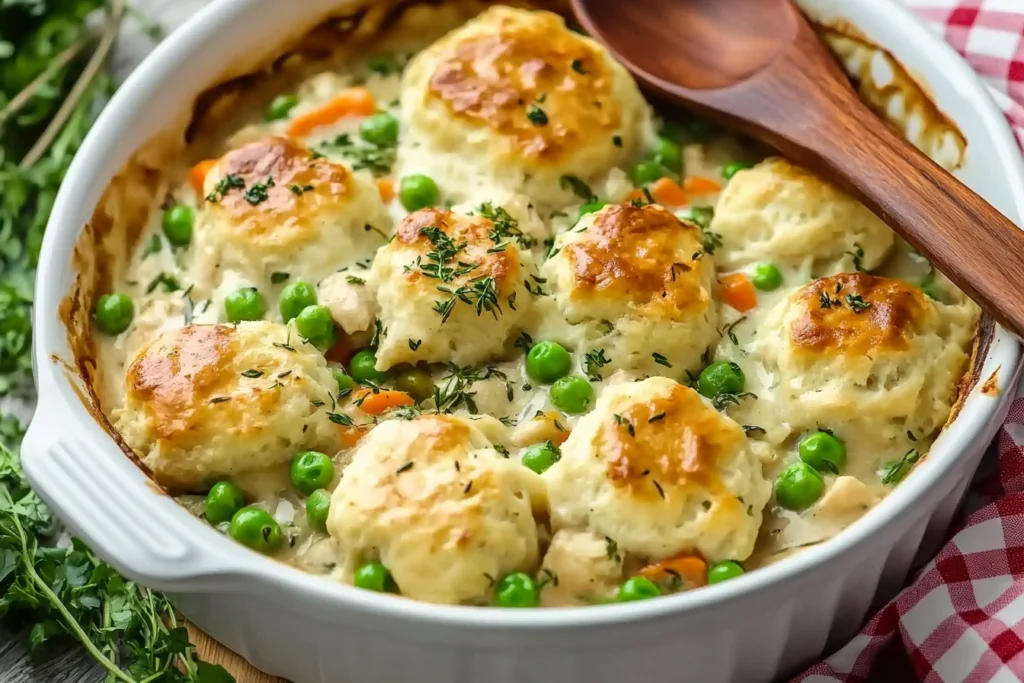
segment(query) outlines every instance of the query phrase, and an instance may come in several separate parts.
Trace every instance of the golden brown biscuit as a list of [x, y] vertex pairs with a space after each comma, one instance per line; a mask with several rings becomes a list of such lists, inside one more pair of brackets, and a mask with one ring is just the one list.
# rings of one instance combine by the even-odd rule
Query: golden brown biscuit
[[649, 117], [647, 107], [629, 75], [594, 41], [568, 30], [560, 17], [548, 12], [523, 10], [494, 6], [423, 51], [412, 62], [404, 75], [402, 105], [408, 128], [403, 140], [403, 165], [434, 176], [445, 190], [457, 196], [476, 181], [514, 192], [523, 192], [543, 203], [572, 201], [572, 193], [560, 186], [560, 176], [569, 174], [589, 178], [600, 175], [639, 152]]
[[538, 560], [538, 540], [532, 505], [543, 505], [543, 484], [535, 473], [499, 455], [480, 431], [469, 421], [446, 415], [425, 415], [410, 421], [391, 421], [380, 424], [364, 438], [334, 492], [327, 527], [337, 547], [345, 577], [363, 562], [380, 561], [389, 569], [403, 596], [441, 604], [478, 603], [487, 602], [493, 579], [513, 571], [534, 571]]
[[520, 328], [530, 305], [538, 285], [531, 279], [532, 257], [508, 231], [514, 229], [513, 220], [496, 208], [489, 218], [438, 209], [422, 209], [407, 216], [397, 228], [395, 238], [377, 252], [368, 283], [376, 292], [380, 323], [385, 330], [377, 352], [378, 369], [385, 370], [401, 362], [450, 361], [463, 365], [481, 363], [503, 352], [506, 340]]
[[750, 169], [740, 171], [729, 181], [716, 206], [710, 229], [721, 237], [722, 245], [716, 252], [720, 265], [732, 269], [760, 262], [771, 262], [780, 267], [802, 269], [815, 275], [851, 270], [856, 266], [870, 270], [881, 264], [893, 244], [893, 234], [888, 226], [861, 204], [838, 188], [807, 171], [779, 158], [771, 158]]
[[600, 537], [611, 537], [622, 550], [654, 561], [686, 551], [697, 551], [710, 560], [744, 559], [751, 553], [771, 487], [763, 476], [760, 460], [749, 447], [742, 428], [715, 409], [695, 391], [666, 378], [654, 377], [642, 381], [618, 384], [605, 390], [593, 411], [582, 417], [562, 447], [561, 459], [543, 475], [548, 484], [553, 529], [587, 529]]
[[800, 290], [797, 299], [802, 314], [791, 323], [790, 340], [796, 350], [811, 353], [836, 353], [856, 355], [905, 351], [909, 345], [908, 336], [932, 323], [937, 312], [920, 289], [901, 281], [858, 272], [841, 274], [816, 280]]
[[332, 452], [338, 445], [337, 429], [328, 420], [323, 405], [330, 405], [333, 377], [323, 358], [312, 346], [305, 344], [283, 326], [263, 321], [237, 325], [192, 325], [166, 332], [144, 348], [129, 366], [126, 377], [124, 406], [113, 414], [118, 429], [161, 484], [176, 490], [198, 491], [220, 479], [288, 462], [300, 450], [319, 447]]
[[977, 319], [977, 308], [967, 300], [946, 304], [929, 300], [918, 288], [899, 280], [860, 273], [846, 273], [817, 280], [797, 290], [769, 312], [750, 350], [774, 382], [773, 399], [778, 420], [797, 430], [827, 427], [844, 436], [854, 436], [866, 426], [902, 437], [908, 429], [918, 437], [928, 436], [944, 422], [955, 397], [955, 388], [968, 360], [967, 350]]
[[718, 341], [716, 304], [711, 297], [714, 274], [714, 258], [704, 252], [699, 227], [681, 220], [658, 205], [611, 205], [583, 217], [576, 227], [556, 238], [557, 253], [544, 264], [542, 271], [549, 282], [559, 314], [575, 328], [573, 336], [582, 336], [587, 348], [604, 349], [608, 358], [607, 373], [619, 369], [636, 369], [647, 373], [682, 377], [686, 369], [698, 370], [703, 352]]
[[378, 191], [370, 182], [352, 174], [346, 167], [332, 162], [287, 137], [269, 137], [226, 153], [208, 173], [205, 183], [206, 198], [199, 210], [195, 235], [195, 282], [204, 283], [215, 282], [223, 270], [237, 270], [260, 286], [273, 271], [287, 271], [296, 279], [306, 279], [314, 283], [345, 265], [364, 258], [385, 241], [390, 225]]

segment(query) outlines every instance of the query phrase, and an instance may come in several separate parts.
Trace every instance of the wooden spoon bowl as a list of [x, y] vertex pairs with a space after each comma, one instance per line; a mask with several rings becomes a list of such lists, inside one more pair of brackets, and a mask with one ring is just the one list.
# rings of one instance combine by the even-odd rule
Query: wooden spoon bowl
[[659, 98], [704, 114], [779, 150], [786, 157], [839, 185], [871, 209], [1005, 328], [1024, 338], [1024, 232], [981, 198], [896, 133], [863, 104], [839, 66], [791, 0], [647, 0], [642, 6], [620, 0], [571, 0], [578, 21], [592, 36], [603, 42], [645, 88]]

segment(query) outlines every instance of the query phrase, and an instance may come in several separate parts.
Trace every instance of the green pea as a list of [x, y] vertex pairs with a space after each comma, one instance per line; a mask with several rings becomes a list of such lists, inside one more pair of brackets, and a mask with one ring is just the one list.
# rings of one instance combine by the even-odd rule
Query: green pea
[[708, 570], [707, 581], [709, 585], [718, 583], [741, 576], [745, 571], [740, 563], [730, 560], [714, 563]]
[[702, 370], [698, 378], [698, 390], [700, 394], [708, 398], [714, 398], [722, 394], [737, 394], [743, 391], [745, 383], [745, 377], [743, 371], [734, 361], [715, 361]]
[[322, 532], [326, 532], [326, 525], [330, 507], [331, 499], [331, 494], [325, 489], [318, 489], [311, 493], [308, 498], [305, 505], [308, 525], [311, 529]]
[[819, 499], [824, 491], [825, 485], [823, 476], [811, 466], [803, 462], [797, 462], [788, 466], [778, 477], [775, 483], [775, 492], [776, 500], [781, 507], [797, 512], [807, 509]]
[[228, 531], [229, 536], [238, 542], [258, 552], [269, 553], [279, 548], [285, 539], [280, 525], [266, 510], [253, 506], [248, 506], [240, 509], [232, 516]]
[[187, 246], [190, 242], [193, 230], [194, 216], [193, 210], [187, 206], [178, 204], [164, 212], [162, 219], [162, 229], [169, 242], [174, 246]]
[[379, 112], [364, 119], [359, 128], [360, 136], [367, 142], [380, 147], [388, 147], [393, 146], [398, 142], [399, 126], [398, 121], [395, 116], [387, 112]]
[[132, 301], [127, 295], [114, 293], [101, 296], [97, 301], [94, 313], [96, 323], [100, 330], [108, 335], [115, 336], [125, 331], [130, 326], [134, 316], [134, 306]]
[[579, 210], [579, 219], [590, 213], [598, 211], [604, 207], [607, 206], [608, 202], [601, 200], [594, 200], [581, 206]]
[[569, 414], [578, 414], [586, 412], [592, 404], [594, 399], [594, 391], [590, 383], [582, 377], [576, 376], [567, 376], [554, 381], [549, 390], [549, 395], [552, 402], [559, 410]]
[[363, 565], [357, 569], [354, 575], [353, 583], [356, 587], [377, 592], [392, 592], [395, 588], [393, 579], [389, 570], [382, 564], [378, 562], [372, 562]]
[[333, 341], [335, 326], [330, 310], [326, 307], [321, 305], [311, 305], [304, 308], [295, 318], [296, 329], [301, 336], [319, 346], [318, 342], [328, 340]]
[[753, 166], [747, 162], [739, 161], [734, 161], [724, 165], [721, 172], [723, 177], [727, 180], [730, 180], [739, 171], [751, 168]]
[[695, 116], [691, 116], [681, 121], [666, 122], [662, 131], [663, 135], [681, 144], [703, 143], [709, 141], [716, 131], [714, 127], [708, 120]]
[[783, 284], [783, 279], [782, 274], [778, 267], [770, 263], [760, 263], [755, 266], [751, 277], [751, 281], [757, 289], [764, 291], [773, 291]]
[[526, 359], [526, 371], [530, 378], [539, 383], [549, 384], [566, 375], [570, 371], [572, 363], [571, 355], [565, 348], [556, 342], [550, 341], [540, 341], [530, 349]]
[[405, 209], [410, 212], [435, 205], [439, 202], [440, 192], [434, 180], [424, 174], [413, 174], [402, 178], [400, 182], [399, 195], [400, 202]]
[[419, 368], [411, 367], [402, 370], [397, 373], [394, 378], [393, 383], [394, 388], [410, 395], [419, 403], [429, 398], [433, 395], [434, 387], [434, 383], [433, 379], [429, 373]]
[[655, 145], [648, 155], [649, 159], [659, 164], [674, 173], [680, 173], [682, 168], [682, 151], [680, 145], [666, 137], [659, 137]]
[[264, 115], [266, 121], [275, 121], [287, 118], [290, 112], [299, 102], [299, 98], [295, 95], [281, 95], [275, 98], [268, 106]]
[[828, 432], [818, 431], [805, 436], [799, 441], [798, 450], [801, 460], [820, 472], [827, 472], [838, 474], [846, 464], [846, 448], [844, 442]]
[[923, 293], [934, 301], [945, 302], [945, 292], [939, 284], [935, 282], [934, 275], [930, 275], [922, 279], [919, 286]]
[[560, 453], [551, 441], [540, 444], [535, 444], [531, 446], [522, 454], [521, 459], [522, 464], [538, 474], [542, 474], [560, 459]]
[[495, 604], [500, 607], [515, 608], [521, 608], [536, 607], [539, 603], [539, 592], [535, 582], [528, 574], [521, 572], [515, 572], [504, 576], [498, 582], [495, 588]]
[[705, 229], [709, 228], [711, 222], [714, 217], [714, 207], [708, 206], [691, 206], [678, 214], [682, 219], [687, 220]]
[[308, 496], [318, 489], [325, 488], [334, 480], [334, 464], [328, 456], [316, 451], [304, 451], [296, 455], [291, 464], [290, 471], [290, 479], [295, 488]]
[[349, 373], [353, 380], [362, 384], [371, 384], [379, 386], [387, 380], [389, 375], [387, 373], [376, 370], [376, 359], [375, 352], [369, 349], [365, 349], [355, 354], [352, 358], [349, 367]]
[[249, 287], [238, 290], [225, 296], [224, 303], [225, 314], [228, 321], [235, 323], [243, 321], [257, 321], [262, 319], [266, 311], [266, 304], [264, 298], [257, 289]]
[[282, 291], [279, 302], [279, 310], [286, 323], [298, 316], [304, 309], [317, 303], [317, 297], [315, 288], [306, 282], [298, 281], [285, 286]]
[[670, 171], [659, 163], [648, 160], [639, 163], [633, 168], [630, 175], [633, 182], [636, 187], [640, 187], [654, 182], [663, 177], [670, 175]]
[[215, 484], [208, 492], [205, 503], [205, 516], [211, 524], [216, 525], [230, 521], [236, 512], [244, 506], [244, 497], [242, 491], [235, 485], [226, 481], [222, 481]]
[[348, 390], [353, 390], [355, 383], [352, 377], [346, 373], [343, 369], [334, 369], [333, 371], [334, 377], [338, 385], [338, 389], [339, 393]]
[[627, 602], [640, 600], [657, 597], [661, 595], [661, 591], [655, 583], [646, 578], [639, 576], [628, 578], [619, 588], [616, 595], [617, 602]]

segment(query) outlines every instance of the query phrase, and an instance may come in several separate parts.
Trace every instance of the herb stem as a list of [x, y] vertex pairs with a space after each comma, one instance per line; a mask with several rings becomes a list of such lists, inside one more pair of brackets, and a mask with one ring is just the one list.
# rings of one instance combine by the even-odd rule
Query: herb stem
[[30, 579], [57, 610], [67, 626], [95, 660], [106, 669], [115, 679], [128, 683], [137, 683], [124, 672], [102, 652], [94, 644], [77, 621], [70, 613], [64, 604], [37, 572], [32, 561], [30, 543], [25, 534], [17, 515], [15, 513], [12, 517], [20, 542], [19, 552], [23, 566]]
[[124, 0], [111, 0], [108, 15], [108, 20], [99, 44], [77, 80], [68, 93], [65, 99], [40, 137], [18, 164], [20, 169], [26, 169], [35, 165], [43, 156], [79, 104], [80, 100], [101, 70], [117, 36], [119, 27], [125, 11]]

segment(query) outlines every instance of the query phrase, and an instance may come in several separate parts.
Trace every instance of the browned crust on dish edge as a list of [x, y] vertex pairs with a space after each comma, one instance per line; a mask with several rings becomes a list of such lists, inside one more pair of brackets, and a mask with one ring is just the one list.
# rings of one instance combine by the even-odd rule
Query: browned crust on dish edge
[[982, 386], [981, 391], [982, 394], [990, 397], [995, 398], [1001, 395], [1001, 391], [998, 385], [998, 379], [1001, 366], [998, 366], [985, 381]]
[[[110, 290], [115, 274], [124, 266], [145, 224], [145, 215], [136, 220], [116, 220], [109, 208], [116, 197], [148, 212], [159, 193], [163, 176], [161, 160], [190, 147], [229, 114], [240, 97], [279, 76], [305, 66], [321, 65], [338, 54], [337, 45], [345, 45], [348, 53], [364, 52], [380, 35], [400, 22], [406, 13], [420, 6], [451, 8], [451, 21], [462, 23], [495, 2], [475, 0], [367, 0], [361, 4], [352, 4], [345, 12], [310, 22], [310, 27], [281, 40], [274, 48], [224, 68], [211, 86], [198, 94], [180, 128], [157, 135], [139, 149], [121, 172], [112, 179], [77, 240], [70, 266], [75, 274], [74, 284], [60, 305], [59, 318], [64, 325], [72, 359], [52, 358], [53, 363], [64, 365], [84, 406], [122, 449], [149, 476], [150, 472], [109, 421], [101, 399], [104, 393], [97, 367], [97, 354], [91, 313], [96, 294]], [[992, 318], [982, 315], [974, 341], [969, 367], [958, 385], [957, 397], [946, 425], [955, 420], [968, 394], [978, 382], [982, 363], [992, 342], [995, 328]], [[883, 51], [896, 65], [900, 65], [886, 50], [872, 45], [856, 28], [843, 21], [828, 25], [816, 24], [819, 31], [832, 32]], [[938, 117], [953, 129], [965, 147], [966, 142], [956, 125], [935, 106], [924, 87], [903, 71]], [[560, 0], [533, 2], [516, 0], [502, 4], [554, 10], [566, 15], [568, 4]]]
[[[862, 100], [881, 118], [885, 120], [907, 139], [949, 171], [955, 170], [963, 164], [966, 154], [967, 140], [957, 124], [938, 107], [927, 83], [921, 77], [916, 76], [887, 49], [873, 42], [857, 27], [845, 20], [818, 22], [811, 19], [814, 29], [833, 52], [849, 75], [854, 86]], [[880, 85], [871, 80], [871, 64], [863, 63], [857, 74], [849, 74], [848, 65], [843, 64], [843, 47], [851, 47], [883, 55], [892, 70], [892, 82]], [[915, 113], [920, 119], [918, 139], [909, 139], [910, 121]], [[888, 103], [897, 97], [902, 98], [901, 115], [895, 115], [886, 110]], [[946, 158], [936, 158], [946, 141], [952, 142], [956, 150], [946, 150]]]

